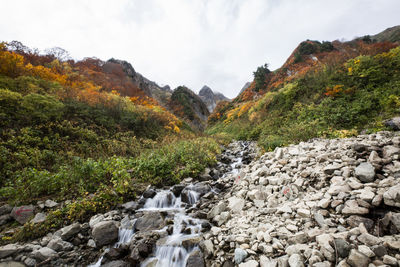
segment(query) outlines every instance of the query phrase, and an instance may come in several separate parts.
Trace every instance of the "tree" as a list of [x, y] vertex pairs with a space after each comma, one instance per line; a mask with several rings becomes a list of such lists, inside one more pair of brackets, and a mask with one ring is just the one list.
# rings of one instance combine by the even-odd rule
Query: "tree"
[[266, 63], [262, 66], [258, 67], [256, 71], [254, 72], [253, 72], [255, 84], [255, 91], [257, 92], [261, 89], [266, 85], [265, 81], [266, 79], [266, 75], [270, 73], [271, 72], [268, 68], [268, 64]]
[[45, 52], [48, 55], [50, 55], [61, 61], [65, 61], [71, 59], [69, 52], [62, 48], [58, 47], [52, 47], [54, 48], [46, 49]]

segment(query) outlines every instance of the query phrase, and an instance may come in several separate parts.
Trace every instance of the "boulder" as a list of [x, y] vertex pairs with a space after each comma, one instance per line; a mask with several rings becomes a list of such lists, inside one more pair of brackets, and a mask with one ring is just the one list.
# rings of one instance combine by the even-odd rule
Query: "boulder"
[[204, 267], [205, 265], [202, 252], [199, 250], [195, 250], [189, 254], [187, 261], [186, 267]]
[[207, 213], [207, 218], [210, 219], [211, 219], [218, 215], [227, 209], [227, 205], [224, 203], [222, 202], [212, 208], [208, 214]]
[[368, 257], [357, 250], [356, 249], [352, 249], [348, 258], [347, 261], [348, 264], [353, 267], [368, 267], [369, 263], [369, 259]]
[[33, 253], [35, 258], [41, 261], [43, 261], [49, 258], [53, 258], [58, 256], [57, 252], [47, 247], [43, 247]]
[[147, 231], [158, 230], [164, 227], [165, 223], [164, 219], [159, 212], [150, 212], [146, 213], [137, 220], [135, 226], [135, 230], [138, 231]]
[[390, 119], [385, 121], [384, 124], [387, 127], [391, 128], [392, 130], [399, 131], [400, 129], [400, 117], [394, 117]]
[[400, 207], [400, 184], [399, 184], [389, 188], [383, 195], [384, 203], [389, 206], [391, 206]]
[[53, 238], [52, 241], [51, 239], [47, 245], [47, 247], [53, 250], [58, 252], [63, 251], [69, 251], [73, 249], [73, 245], [70, 243], [59, 238]]
[[15, 253], [19, 252], [21, 249], [22, 248], [18, 245], [14, 244], [10, 244], [0, 247], [0, 259], [2, 259], [12, 255]]
[[228, 199], [229, 205], [228, 203], [228, 208], [230, 209], [232, 213], [237, 213], [243, 210], [243, 208], [245, 204], [245, 200], [241, 198], [236, 197], [232, 197]]
[[61, 239], [64, 240], [68, 240], [74, 236], [81, 231], [81, 227], [80, 223], [75, 223], [61, 229]]
[[240, 248], [236, 248], [234, 252], [234, 259], [236, 264], [240, 264], [248, 255], [248, 253], [244, 250]]
[[98, 247], [102, 247], [102, 246], [111, 244], [115, 243], [118, 239], [118, 233], [119, 231], [114, 221], [103, 221], [99, 223], [98, 223], [94, 226], [92, 231], [92, 235], [96, 243], [97, 248]]
[[28, 205], [24, 206], [14, 207], [11, 212], [11, 216], [18, 222], [21, 224], [24, 224], [29, 221], [30, 218], [33, 217], [34, 213], [34, 209], [33, 205]]
[[375, 174], [375, 170], [371, 163], [367, 162], [363, 162], [358, 166], [356, 167], [355, 172], [355, 176], [361, 181], [366, 183], [373, 182], [374, 180]]
[[289, 258], [289, 266], [292, 267], [304, 267], [303, 258], [302, 259], [301, 255], [297, 254], [292, 254]]
[[4, 204], [6, 205], [2, 205], [0, 208], [0, 216], [8, 214], [10, 214], [13, 209], [13, 207], [8, 204]]

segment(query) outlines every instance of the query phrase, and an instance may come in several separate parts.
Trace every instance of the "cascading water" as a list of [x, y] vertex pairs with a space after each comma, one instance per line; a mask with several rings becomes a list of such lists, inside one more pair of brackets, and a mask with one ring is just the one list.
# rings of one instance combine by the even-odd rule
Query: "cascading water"
[[[113, 247], [116, 248], [120, 247], [123, 244], [129, 243], [131, 240], [134, 234], [134, 229], [133, 227], [136, 221], [136, 219], [132, 220], [132, 221], [127, 217], [126, 217], [121, 221], [121, 225], [119, 229], [118, 236], [118, 241], [115, 243]], [[87, 266], [90, 267], [100, 267], [104, 256], [101, 256], [97, 262]], [[105, 253], [110, 249], [106, 249], [104, 253]]]
[[[201, 232], [201, 221], [186, 215], [182, 204], [181, 197], [171, 200], [171, 195], [174, 195], [169, 191], [161, 191], [152, 199], [148, 199], [142, 211], [148, 210], [153, 211], [157, 209], [161, 211], [169, 208], [174, 214], [174, 222], [172, 234], [168, 236], [162, 244], [157, 245], [155, 255], [154, 257], [149, 258], [140, 265], [144, 267], [150, 265], [160, 267], [185, 267], [188, 258], [191, 252], [198, 249], [197, 245], [183, 245], [184, 242], [198, 236]], [[190, 189], [193, 187], [189, 186], [184, 190], [187, 190], [188, 201], [191, 206], [197, 202], [199, 198], [199, 193]]]

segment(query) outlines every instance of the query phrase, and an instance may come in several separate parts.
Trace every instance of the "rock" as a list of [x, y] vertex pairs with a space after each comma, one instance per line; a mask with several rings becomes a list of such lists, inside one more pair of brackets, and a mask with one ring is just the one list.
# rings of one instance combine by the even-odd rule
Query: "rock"
[[0, 247], [0, 259], [5, 258], [9, 256], [14, 254], [15, 253], [20, 251], [21, 249], [21, 247], [15, 244], [10, 244]]
[[158, 230], [164, 227], [165, 223], [164, 219], [159, 212], [148, 212], [141, 217], [137, 219], [135, 226], [135, 230], [138, 231], [147, 231]]
[[47, 247], [43, 247], [38, 250], [34, 252], [34, 257], [39, 260], [43, 261], [49, 258], [53, 258], [58, 256], [57, 252]]
[[29, 267], [37, 266], [35, 265], [37, 264], [36, 260], [28, 257], [24, 260], [24, 264]]
[[236, 264], [240, 264], [248, 255], [248, 253], [244, 250], [240, 248], [236, 248], [234, 252], [234, 259]]
[[146, 198], [152, 198], [158, 193], [153, 189], [149, 189], [147, 190], [143, 193], [143, 197]]
[[248, 261], [244, 263], [239, 264], [239, 267], [257, 267], [259, 266], [258, 262], [254, 260], [249, 260], [251, 261]]
[[175, 185], [170, 189], [175, 196], [177, 197], [181, 194], [182, 190], [186, 187], [184, 184], [178, 184], [176, 185]]
[[245, 204], [245, 200], [241, 198], [236, 197], [232, 197], [228, 199], [229, 205], [228, 203], [228, 208], [230, 209], [232, 213], [239, 213], [243, 208]]
[[302, 257], [298, 254], [294, 254], [289, 257], [289, 266], [292, 267], [303, 267], [304, 265]]
[[58, 204], [58, 203], [52, 200], [49, 199], [45, 201], [44, 206], [48, 208], [53, 208], [57, 206]]
[[361, 181], [366, 183], [375, 181], [374, 180], [375, 174], [375, 170], [371, 163], [367, 162], [363, 162], [358, 166], [356, 167], [355, 172], [355, 176]]
[[207, 215], [207, 219], [213, 219], [213, 218], [221, 213], [227, 209], [227, 205], [224, 203], [222, 202], [217, 205], [213, 207]]
[[94, 240], [93, 239], [89, 239], [87, 243], [87, 246], [92, 248], [96, 248], [96, 244]]
[[358, 202], [355, 200], [349, 200], [347, 201], [346, 201], [345, 205], [342, 211], [342, 214], [347, 215], [359, 214], [360, 215], [369, 213], [369, 209], [366, 209], [368, 208], [358, 206]]
[[386, 256], [383, 256], [383, 263], [387, 264], [391, 266], [398, 266], [398, 263], [396, 258], [388, 255], [384, 255]]
[[358, 246], [358, 251], [367, 256], [370, 258], [375, 257], [375, 253], [367, 246], [363, 245], [359, 245], [361, 246]]
[[92, 216], [90, 219], [89, 224], [90, 228], [92, 228], [93, 230], [94, 225], [104, 220], [105, 219], [104, 215], [100, 214], [99, 214]]
[[73, 249], [73, 245], [71, 243], [64, 241], [59, 238], [53, 238], [47, 245], [47, 247], [53, 250], [58, 252], [63, 251], [68, 251]]
[[14, 207], [11, 212], [11, 217], [12, 217], [18, 222], [21, 224], [24, 224], [29, 221], [29, 220], [34, 214], [34, 209], [33, 205], [26, 205], [28, 206], [24, 206]]
[[387, 251], [385, 247], [381, 245], [374, 245], [376, 246], [372, 246], [372, 250], [377, 257], [382, 257], [387, 254]]
[[10, 214], [13, 209], [13, 207], [8, 204], [4, 204], [6, 205], [2, 205], [0, 208], [0, 216], [8, 214]]
[[310, 210], [306, 209], [298, 209], [297, 212], [297, 214], [301, 217], [309, 218], [310, 216]]
[[353, 215], [348, 218], [347, 218], [346, 222], [349, 226], [353, 228], [357, 227], [362, 223], [363, 223], [367, 230], [370, 232], [374, 225], [374, 221], [372, 219], [366, 218], [360, 216], [354, 215]]
[[102, 246], [111, 244], [115, 243], [118, 239], [118, 232], [119, 232], [114, 221], [102, 221], [104, 222], [97, 223], [94, 227], [92, 231], [92, 235], [96, 243], [97, 247], [102, 247]]
[[390, 128], [395, 131], [399, 131], [400, 129], [400, 117], [394, 117], [390, 119], [385, 121], [384, 124], [385, 126]]
[[279, 207], [278, 206], [277, 213], [292, 213], [292, 210], [290, 206], [288, 205], [290, 204], [285, 204], [283, 205]]
[[45, 221], [46, 221], [47, 215], [43, 213], [37, 213], [33, 219], [32, 218], [31, 223], [41, 223]]
[[383, 150], [383, 154], [384, 158], [391, 158], [395, 155], [396, 155], [400, 154], [400, 148], [393, 146], [385, 146]]
[[132, 266], [126, 262], [122, 260], [114, 260], [116, 261], [111, 261], [107, 263], [100, 265], [103, 267], [127, 267]]
[[260, 261], [260, 267], [277, 267], [277, 260], [273, 259], [270, 259], [262, 255], [261, 254]]
[[350, 250], [350, 254], [347, 260], [347, 262], [350, 266], [357, 267], [368, 267], [369, 262], [369, 258], [365, 255], [361, 253], [355, 249]]
[[13, 217], [12, 219], [11, 215], [7, 214], [0, 216], [0, 226], [1, 226], [11, 221], [12, 221]]
[[[21, 262], [12, 261], [9, 261], [5, 262], [0, 262], [0, 267], [25, 267], [25, 265], [20, 263]], [[32, 266], [31, 264], [30, 266]], [[36, 264], [36, 261], [35, 262]]]
[[137, 202], [131, 201], [129, 202], [127, 202], [123, 204], [122, 205], [123, 208], [128, 211], [133, 211], [139, 208], [137, 207], [139, 206]]
[[205, 266], [202, 252], [199, 250], [195, 250], [189, 254], [187, 261], [186, 267], [203, 267]]
[[397, 184], [397, 185], [390, 187], [383, 195], [384, 203], [389, 206], [391, 206], [400, 207], [400, 184]]
[[323, 170], [326, 174], [331, 175], [335, 172], [334, 171], [341, 169], [342, 165], [335, 163], [331, 164], [330, 164], [325, 167], [324, 168]]
[[202, 250], [204, 254], [205, 258], [209, 258], [213, 255], [214, 251], [214, 246], [211, 240], [205, 240], [201, 242], [200, 245], [199, 245]]
[[342, 239], [334, 239], [334, 240], [338, 254], [341, 258], [346, 258], [348, 256], [351, 249], [351, 248], [350, 244], [346, 241]]
[[366, 245], [371, 246], [378, 245], [380, 243], [380, 239], [379, 238], [367, 233], [364, 233], [357, 237], [357, 238], [360, 242]]
[[61, 229], [61, 239], [64, 240], [68, 240], [75, 235], [80, 232], [81, 228], [81, 225], [79, 223], [75, 223]]

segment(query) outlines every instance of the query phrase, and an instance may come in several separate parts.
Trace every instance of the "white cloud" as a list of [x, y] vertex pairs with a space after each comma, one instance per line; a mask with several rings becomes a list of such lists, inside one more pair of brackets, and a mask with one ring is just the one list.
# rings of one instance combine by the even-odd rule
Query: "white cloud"
[[2, 8], [0, 12], [0, 38], [5, 41], [18, 40], [29, 46], [41, 49], [57, 46], [65, 48], [75, 58], [80, 59], [89, 56], [95, 56], [105, 60], [112, 57], [126, 60], [132, 63], [135, 69], [147, 77], [161, 84], [169, 84], [173, 87], [184, 84], [198, 92], [204, 83], [232, 98], [236, 95], [245, 82], [252, 80], [252, 73], [258, 66], [268, 62], [272, 69], [280, 67], [298, 43], [305, 39], [330, 40], [373, 34], [381, 31], [388, 27], [399, 24], [398, 13], [400, 6], [399, 0], [356, 0], [352, 1], [288, 0], [117, 0], [55, 1], [51, 0], [2, 0]]

